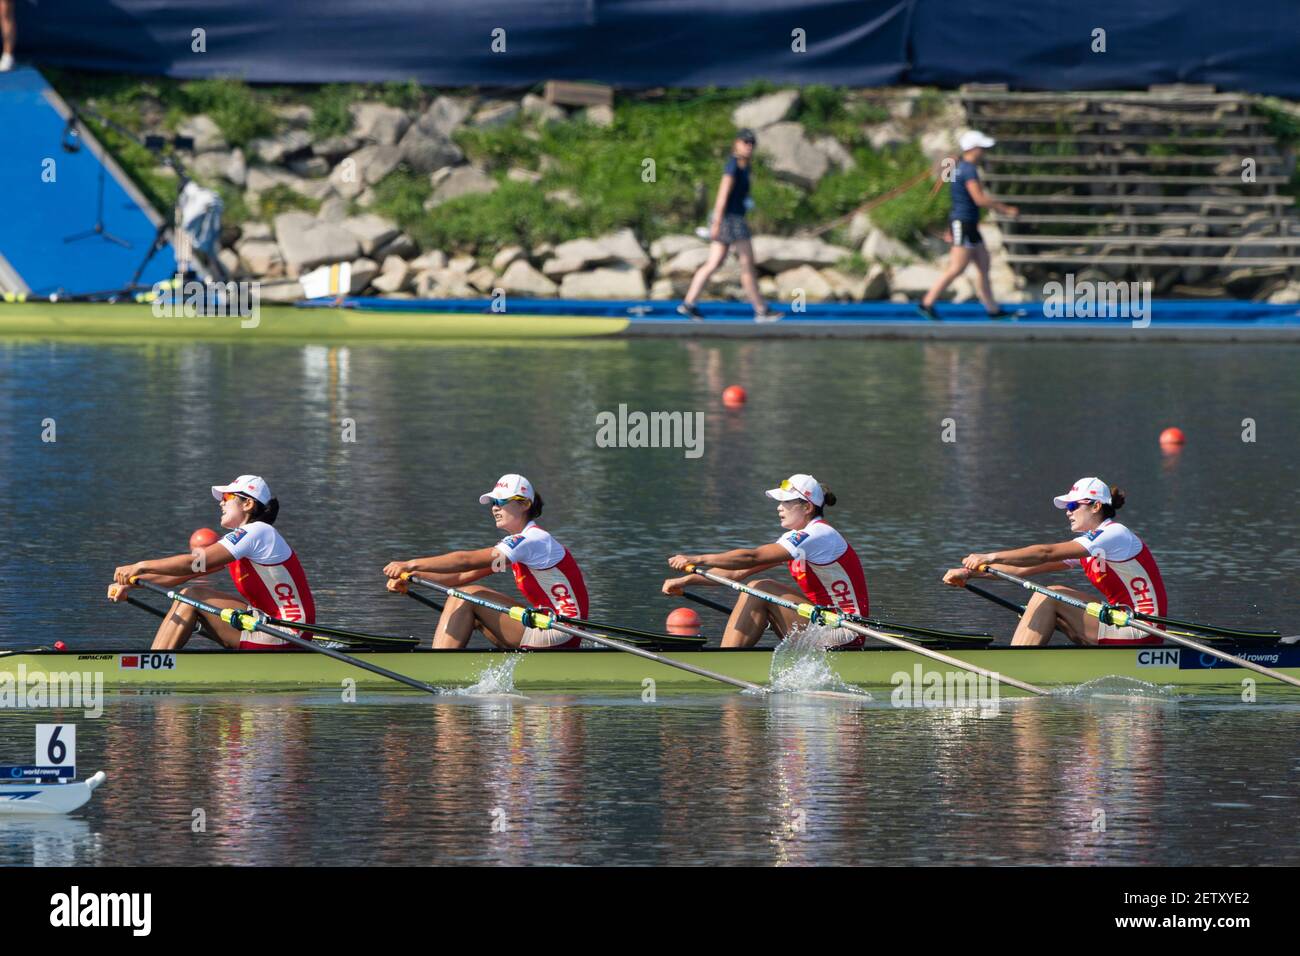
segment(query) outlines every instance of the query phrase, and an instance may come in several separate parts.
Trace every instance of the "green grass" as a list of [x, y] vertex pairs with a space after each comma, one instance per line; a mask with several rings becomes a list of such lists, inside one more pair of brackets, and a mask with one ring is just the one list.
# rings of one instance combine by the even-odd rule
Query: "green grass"
[[[469, 159], [502, 181], [495, 193], [463, 197], [429, 212], [422, 208], [431, 191], [428, 178], [400, 168], [377, 186], [375, 211], [396, 220], [422, 247], [484, 252], [512, 242], [530, 246], [631, 227], [646, 244], [667, 233], [691, 232], [707, 220], [734, 132], [730, 116], [736, 105], [778, 88], [763, 81], [742, 89], [666, 90], [617, 102], [613, 127], [603, 128], [577, 120], [538, 127], [525, 117], [492, 130], [462, 129], [455, 137]], [[51, 82], [70, 100], [92, 100], [97, 109], [136, 134], [160, 124], [173, 131], [185, 116], [206, 112], [233, 146], [280, 131], [276, 105], [305, 104], [312, 109], [310, 131], [317, 138], [346, 134], [352, 127], [351, 106], [360, 101], [381, 101], [413, 112], [424, 109], [437, 93], [413, 82], [254, 87], [233, 79], [183, 81], [50, 71]], [[843, 215], [926, 168], [914, 144], [876, 154], [866, 142], [863, 127], [888, 118], [882, 106], [841, 90], [813, 85], [802, 89], [794, 114], [812, 137], [832, 135], [853, 154], [857, 169], [830, 172], [810, 194], [774, 178], [761, 155], [755, 162], [752, 193], [757, 205], [751, 219], [755, 231], [789, 234]], [[890, 235], [905, 241], [941, 222], [947, 208], [946, 190], [931, 198], [923, 185], [883, 204], [870, 215]], [[97, 127], [98, 134], [157, 208], [168, 209], [174, 200], [174, 181], [156, 173], [157, 158], [122, 135]], [[264, 193], [255, 215], [264, 221], [287, 209], [316, 209], [318, 204], [282, 186]], [[226, 221], [243, 222], [255, 213], [232, 186], [215, 183], [226, 200]], [[540, 184], [514, 183], [504, 178], [511, 167], [541, 170], [543, 156], [552, 161]], [[574, 193], [582, 203], [578, 209], [545, 197], [558, 188]], [[943, 97], [928, 90], [918, 103], [918, 111], [940, 110]]]

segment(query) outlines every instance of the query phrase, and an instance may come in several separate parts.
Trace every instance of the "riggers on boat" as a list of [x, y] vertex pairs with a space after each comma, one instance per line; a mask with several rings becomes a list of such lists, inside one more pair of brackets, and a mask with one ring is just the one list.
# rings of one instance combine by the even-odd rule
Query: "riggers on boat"
[[[63, 683], [97, 681], [109, 690], [140, 688], [286, 689], [337, 688], [348, 679], [367, 686], [401, 688], [388, 679], [323, 655], [306, 651], [264, 652], [197, 649], [166, 651], [83, 650], [74, 652], [41, 649], [0, 654], [0, 682], [44, 679]], [[513, 682], [518, 689], [605, 687], [639, 691], [647, 677], [661, 684], [718, 687], [709, 678], [627, 653], [601, 648], [573, 648], [521, 653], [496, 650], [449, 650], [351, 651], [353, 657], [441, 688], [475, 685], [492, 668], [514, 662]], [[1219, 658], [1174, 645], [1135, 647], [1052, 646], [1032, 648], [992, 647], [945, 649], [948, 655], [986, 670], [1042, 685], [1074, 685], [1109, 676], [1129, 677], [1156, 685], [1239, 685], [1248, 677], [1264, 685], [1271, 682]], [[915, 680], [918, 665], [924, 680], [967, 680], [970, 673], [908, 651], [869, 647], [827, 652], [828, 663], [845, 683], [865, 687], [890, 687], [902, 679]], [[658, 651], [664, 657], [741, 680], [760, 684], [769, 680], [774, 651], [770, 647], [745, 649], [687, 648]], [[1283, 642], [1215, 645], [1250, 661], [1300, 679], [1300, 644]], [[1007, 696], [1017, 692], [1005, 686]]]

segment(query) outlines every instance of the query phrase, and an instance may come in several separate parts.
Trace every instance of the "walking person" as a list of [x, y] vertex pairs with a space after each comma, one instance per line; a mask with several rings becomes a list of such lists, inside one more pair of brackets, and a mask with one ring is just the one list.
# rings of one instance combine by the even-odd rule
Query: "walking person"
[[940, 318], [933, 307], [940, 295], [973, 263], [977, 270], [975, 286], [978, 297], [991, 318], [1006, 318], [1014, 314], [1001, 308], [994, 299], [989, 278], [989, 255], [979, 231], [980, 208], [989, 208], [1013, 218], [1019, 215], [1019, 208], [993, 200], [984, 189], [979, 179], [977, 165], [985, 149], [995, 146], [995, 140], [978, 131], [968, 131], [961, 136], [959, 143], [961, 153], [951, 185], [952, 208], [949, 220], [951, 255], [950, 264], [921, 301], [918, 310], [926, 319], [936, 320]]
[[704, 318], [696, 305], [697, 299], [710, 278], [722, 264], [733, 247], [740, 264], [742, 287], [754, 310], [754, 321], [771, 322], [780, 319], [784, 313], [769, 310], [759, 291], [749, 227], [745, 216], [752, 203], [749, 195], [751, 163], [756, 144], [756, 136], [752, 130], [742, 128], [733, 142], [732, 153], [724, 169], [718, 190], [708, 234], [711, 243], [708, 258], [693, 276], [687, 293], [677, 312], [694, 320], [700, 320]]

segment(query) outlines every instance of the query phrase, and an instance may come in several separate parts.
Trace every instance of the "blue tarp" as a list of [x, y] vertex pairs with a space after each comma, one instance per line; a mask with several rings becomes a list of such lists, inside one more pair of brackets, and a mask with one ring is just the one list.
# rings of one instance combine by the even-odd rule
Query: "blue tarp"
[[[760, 79], [783, 83], [877, 86], [906, 82], [950, 86], [971, 82], [1004, 82], [1017, 89], [1141, 88], [1153, 83], [1210, 83], [1221, 89], [1300, 97], [1300, 4], [1293, 0], [1254, 0], [1249, 5], [1223, 0], [1036, 0], [554, 0], [223, 0], [209, 3], [154, 0], [18, 0], [20, 54], [44, 64], [179, 77], [234, 75], [255, 82], [325, 82], [409, 80], [437, 86], [527, 86], [546, 79], [586, 79], [622, 86], [741, 86]], [[1093, 52], [1094, 29], [1105, 30], [1105, 52]], [[791, 48], [800, 35], [807, 39], [804, 53]]]
[[[1214, 326], [1255, 325], [1300, 327], [1300, 306], [1231, 300], [1191, 300], [1155, 299], [1148, 304], [1151, 321], [1163, 325]], [[649, 300], [591, 300], [510, 298], [509, 313], [518, 315], [614, 317], [656, 321], [679, 320], [688, 327], [692, 321], [676, 314], [677, 301]], [[875, 302], [810, 304], [804, 312], [790, 313], [781, 321], [786, 324], [841, 322], [875, 323], [914, 322], [919, 318], [914, 303]], [[306, 299], [299, 307], [322, 308], [342, 307], [367, 311], [490, 314], [494, 303], [489, 299], [391, 299], [368, 297]], [[1090, 318], [1049, 317], [1041, 301], [1005, 306], [1016, 313], [1015, 323], [1027, 327], [1065, 323], [1072, 326], [1131, 326], [1133, 318], [1125, 316]], [[701, 302], [699, 306], [705, 320], [753, 323], [753, 308], [744, 302]], [[939, 302], [936, 308], [945, 323], [990, 323], [984, 308], [977, 302], [956, 304]], [[1007, 324], [1006, 320], [993, 320], [993, 324]]]

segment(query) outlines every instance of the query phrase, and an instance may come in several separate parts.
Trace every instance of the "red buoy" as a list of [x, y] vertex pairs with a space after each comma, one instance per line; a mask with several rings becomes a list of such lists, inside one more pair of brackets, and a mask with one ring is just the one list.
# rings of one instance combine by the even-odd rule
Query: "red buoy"
[[53, 646], [56, 651], [66, 651], [66, 644], [60, 640], [56, 640]]
[[725, 406], [731, 408], [737, 408], [743, 406], [747, 400], [747, 394], [745, 389], [739, 385], [730, 385], [722, 392], [722, 401]]
[[697, 613], [692, 609], [683, 607], [675, 608], [668, 616], [666, 623], [666, 631], [670, 634], [684, 636], [698, 636], [700, 632], [700, 619]]
[[1163, 430], [1160, 435], [1159, 441], [1161, 445], [1175, 445], [1182, 446], [1185, 442], [1185, 436], [1183, 431], [1176, 427], [1171, 426]]
[[216, 542], [220, 539], [220, 535], [216, 532], [209, 528], [204, 527], [196, 530], [191, 534], [189, 541], [189, 547], [191, 552], [197, 549], [203, 549]]

